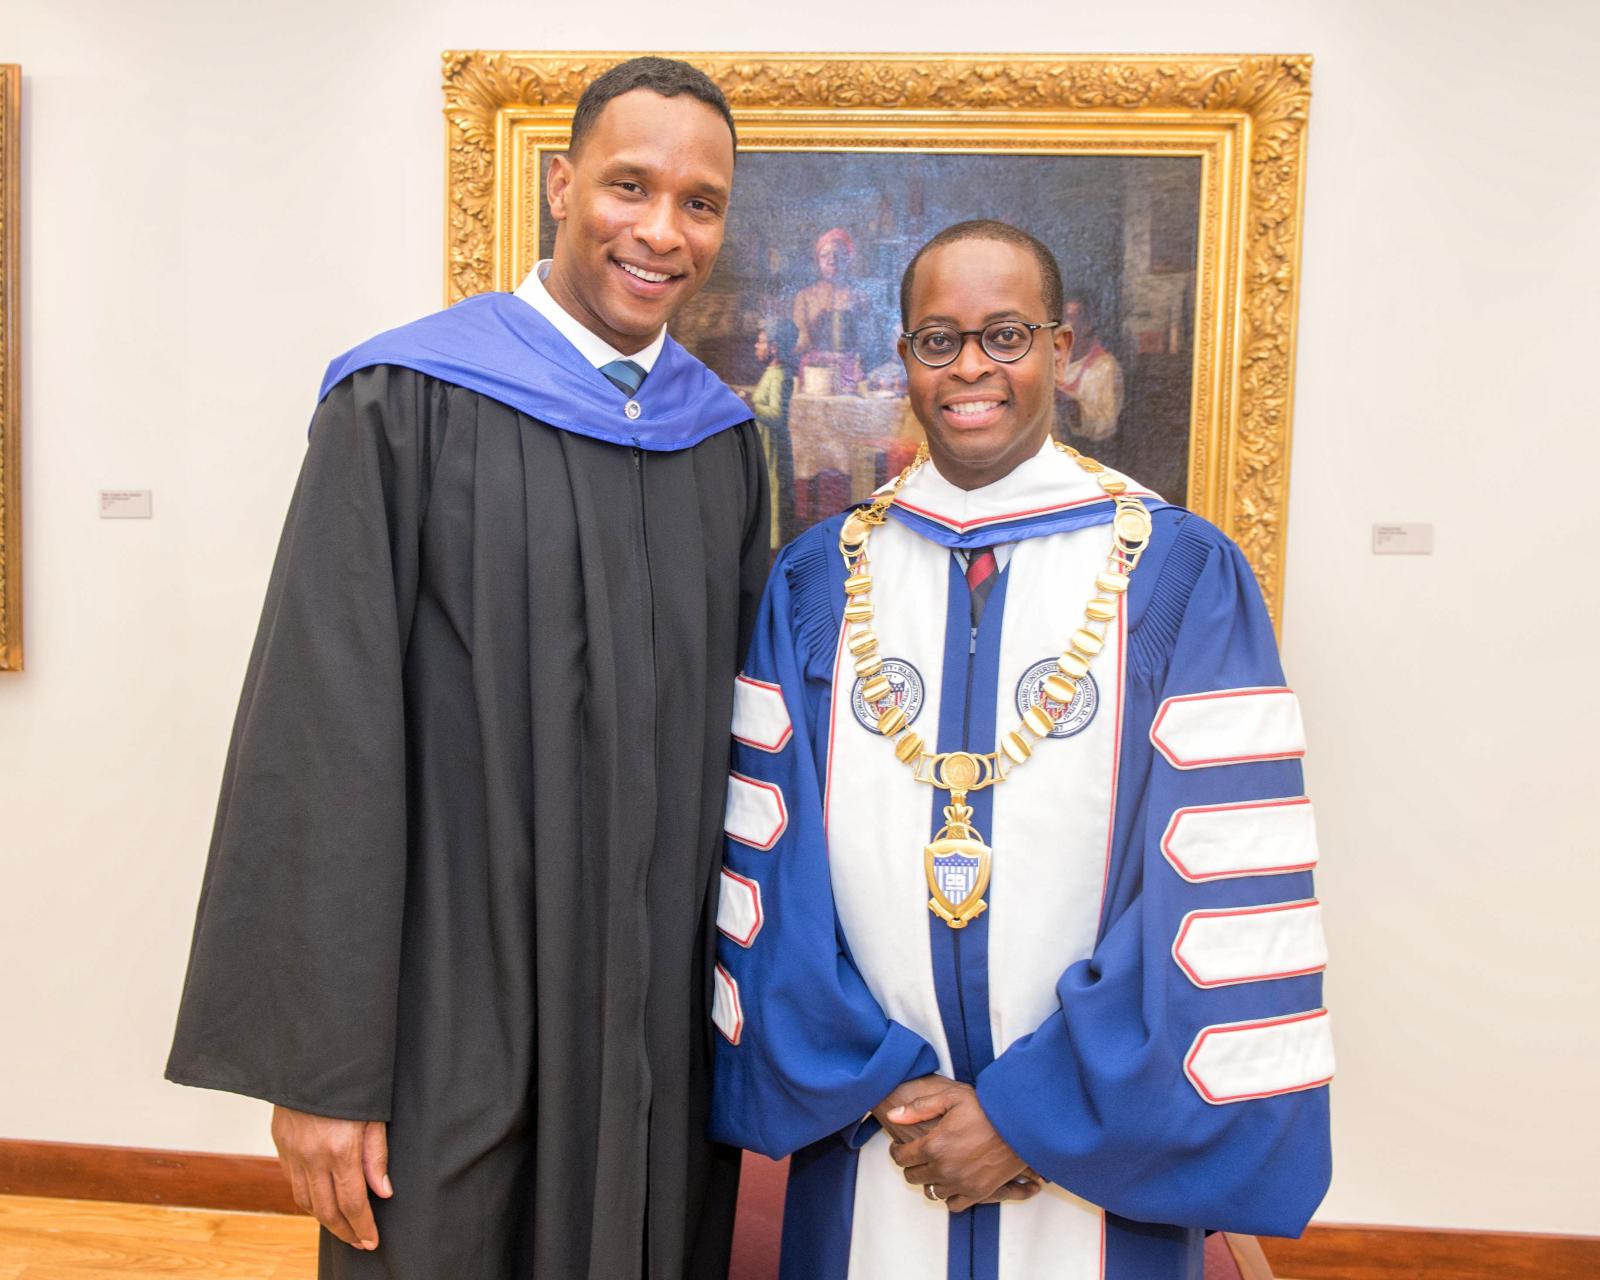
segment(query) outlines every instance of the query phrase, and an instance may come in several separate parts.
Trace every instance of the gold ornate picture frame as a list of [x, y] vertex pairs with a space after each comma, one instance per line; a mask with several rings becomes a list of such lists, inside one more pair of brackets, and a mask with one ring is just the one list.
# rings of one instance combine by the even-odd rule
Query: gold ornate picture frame
[[23, 666], [20, 438], [20, 348], [18, 326], [20, 303], [20, 128], [21, 68], [15, 64], [0, 65], [0, 671], [18, 671]]
[[[1176, 160], [1194, 177], [1173, 221], [1170, 209], [1144, 209], [1126, 228], [1126, 243], [1156, 276], [1165, 271], [1170, 317], [1121, 317], [1122, 360], [1184, 357], [1186, 439], [1177, 490], [1166, 494], [1220, 525], [1249, 556], [1275, 621], [1281, 616], [1305, 158], [1311, 59], [1302, 55], [988, 57], [980, 60], [931, 55], [687, 54], [677, 54], [706, 71], [727, 96], [739, 130], [740, 166], [728, 233], [734, 243], [740, 205], [776, 198], [762, 186], [816, 155], [838, 157], [837, 167], [882, 182], [884, 211], [873, 227], [905, 230], [901, 177], [912, 158], [974, 184], [1007, 157], [1066, 175], [1065, 158], [1134, 165], [1140, 191], [1159, 204]], [[542, 183], [549, 156], [565, 147], [573, 109], [588, 82], [630, 54], [470, 51], [443, 56], [447, 146], [446, 303], [486, 290], [513, 288], [549, 246]], [[725, 290], [718, 305], [748, 329], [787, 306]], [[695, 346], [717, 327], [692, 316], [696, 298], [673, 331], [736, 387], [741, 380]], [[869, 415], [870, 377], [855, 356], [845, 386], [857, 388]], [[1097, 179], [1061, 189], [1062, 208], [1098, 192]], [[810, 239], [800, 249], [770, 247], [776, 280], [781, 258], [809, 255]], [[1156, 262], [1174, 251], [1153, 246], [1157, 229], [1189, 262]], [[891, 356], [875, 336], [872, 359]], [[878, 269], [878, 294], [886, 293], [886, 267]], [[838, 392], [823, 379], [814, 390]]]

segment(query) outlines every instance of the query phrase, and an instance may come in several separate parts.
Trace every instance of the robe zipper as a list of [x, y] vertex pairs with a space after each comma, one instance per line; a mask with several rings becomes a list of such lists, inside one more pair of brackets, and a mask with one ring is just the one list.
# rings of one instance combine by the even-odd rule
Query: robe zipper
[[[970, 1080], [965, 1082], [975, 1086], [977, 1073], [972, 1052], [966, 1007], [962, 963], [962, 940], [964, 931], [951, 930], [953, 967], [963, 1043]], [[963, 750], [970, 750], [972, 703], [979, 629], [976, 624], [970, 627], [967, 660], [961, 746]], [[966, 1214], [965, 1231], [966, 1272], [967, 1280], [976, 1280], [975, 1214]]]

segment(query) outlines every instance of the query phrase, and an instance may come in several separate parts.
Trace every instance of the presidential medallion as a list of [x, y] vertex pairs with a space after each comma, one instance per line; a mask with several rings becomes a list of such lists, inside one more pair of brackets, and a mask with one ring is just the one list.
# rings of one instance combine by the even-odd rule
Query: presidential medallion
[[964, 797], [955, 796], [951, 805], [945, 807], [946, 823], [925, 849], [925, 874], [931, 894], [928, 907], [954, 930], [963, 928], [988, 908], [983, 896], [990, 880], [992, 852], [970, 825], [971, 808], [963, 803]]

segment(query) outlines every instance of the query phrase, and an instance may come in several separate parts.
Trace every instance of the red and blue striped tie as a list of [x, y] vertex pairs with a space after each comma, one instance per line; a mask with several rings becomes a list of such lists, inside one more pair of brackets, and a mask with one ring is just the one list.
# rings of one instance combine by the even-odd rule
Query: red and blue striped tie
[[966, 572], [966, 578], [971, 598], [971, 619], [974, 627], [978, 624], [988, 597], [999, 571], [997, 561], [992, 546], [969, 551]]

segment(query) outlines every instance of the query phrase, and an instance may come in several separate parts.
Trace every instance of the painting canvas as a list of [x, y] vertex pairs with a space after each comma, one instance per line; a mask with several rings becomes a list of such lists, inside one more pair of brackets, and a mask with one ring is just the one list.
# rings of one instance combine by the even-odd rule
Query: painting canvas
[[[1030, 231], [1050, 247], [1061, 266], [1075, 345], [1072, 362], [1057, 373], [1057, 438], [1179, 500], [1187, 491], [1201, 162], [1189, 157], [1054, 156], [748, 151], [741, 156], [723, 254], [704, 290], [673, 323], [674, 336], [763, 412], [775, 481], [775, 545], [872, 491], [909, 461], [922, 435], [906, 401], [904, 369], [896, 352], [901, 274], [919, 246], [945, 226], [970, 218], [996, 217]], [[546, 209], [541, 214], [539, 253], [548, 256], [556, 228]]]
[[[1057, 436], [1215, 522], [1245, 550], [1275, 619], [1281, 606], [1310, 58], [1300, 55], [1064, 55], [969, 58], [908, 54], [687, 54], [726, 94], [739, 131], [739, 160], [725, 248], [709, 284], [673, 323], [674, 335], [749, 400], [766, 433], [778, 502], [775, 544], [869, 492], [904, 466], [918, 444], [895, 351], [900, 274], [918, 246], [950, 222], [997, 217], [1037, 234], [1060, 258], [1077, 348], [1056, 389]], [[445, 301], [518, 285], [555, 239], [544, 198], [549, 160], [567, 146], [573, 109], [588, 82], [631, 54], [463, 51], [444, 54], [447, 187]]]

